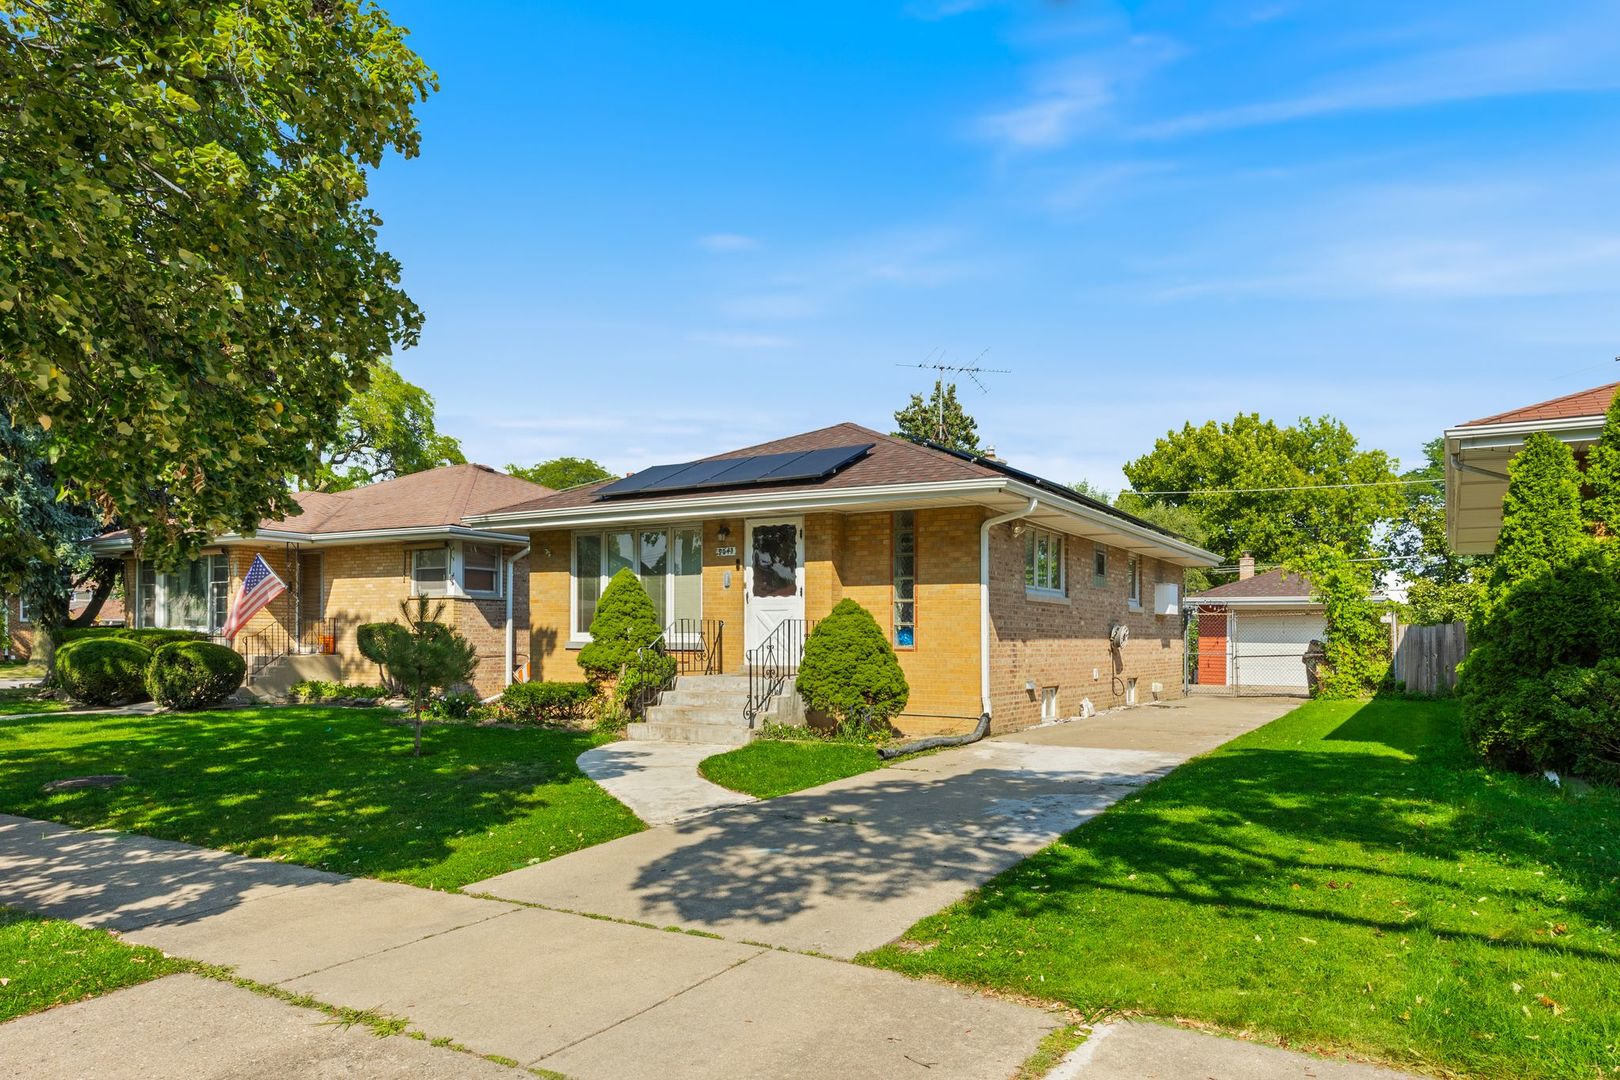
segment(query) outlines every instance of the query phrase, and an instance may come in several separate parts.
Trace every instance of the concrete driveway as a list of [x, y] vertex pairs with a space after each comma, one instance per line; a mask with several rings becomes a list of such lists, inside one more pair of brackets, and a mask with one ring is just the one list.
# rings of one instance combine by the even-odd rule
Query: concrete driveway
[[1137, 708], [993, 739], [840, 781], [815, 789], [664, 826], [468, 886], [469, 892], [566, 910], [718, 934], [724, 938], [847, 958], [891, 940], [919, 919], [952, 903], [972, 888], [1107, 808], [1126, 793], [1164, 774], [1182, 761], [1274, 719], [1299, 703], [1289, 699], [1222, 699]]

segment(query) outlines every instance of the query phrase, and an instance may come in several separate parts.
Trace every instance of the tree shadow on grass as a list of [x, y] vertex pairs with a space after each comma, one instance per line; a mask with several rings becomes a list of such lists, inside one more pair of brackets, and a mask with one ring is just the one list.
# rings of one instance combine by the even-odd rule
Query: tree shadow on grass
[[[85, 828], [109, 828], [350, 874], [393, 878], [446, 888], [638, 830], [634, 816], [579, 772], [574, 759], [596, 741], [586, 733], [442, 726], [426, 729], [424, 757], [411, 757], [409, 731], [389, 712], [313, 707], [128, 717], [58, 718], [0, 723], [0, 811]], [[130, 779], [117, 787], [48, 794], [41, 787], [51, 780], [95, 774], [125, 774]]]

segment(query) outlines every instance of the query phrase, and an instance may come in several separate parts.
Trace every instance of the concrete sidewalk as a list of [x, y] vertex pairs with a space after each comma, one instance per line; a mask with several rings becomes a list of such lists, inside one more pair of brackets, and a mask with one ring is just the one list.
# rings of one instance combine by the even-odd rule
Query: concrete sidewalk
[[754, 797], [729, 790], [704, 779], [697, 770], [701, 760], [726, 751], [728, 747], [651, 741], [621, 741], [588, 750], [579, 756], [576, 763], [583, 772], [651, 826], [670, 824], [724, 807], [745, 805], [756, 801]]
[[1109, 1023], [1092, 1031], [1086, 1042], [1050, 1072], [1045, 1080], [1423, 1080], [1414, 1074], [1362, 1063], [1330, 1060], [1268, 1046], [1152, 1023]]
[[573, 911], [700, 930], [733, 939], [847, 958], [893, 939], [922, 917], [932, 914], [1183, 761], [1281, 715], [1299, 703], [1286, 699], [1208, 699], [1127, 710], [996, 738], [763, 802], [679, 821], [468, 886], [466, 891]]
[[[79, 831], [50, 823], [0, 816], [0, 903], [122, 931], [124, 937], [335, 1005], [402, 1016], [428, 1035], [580, 1079], [737, 1076], [887, 1078], [927, 1068], [927, 1076], [966, 1080], [1009, 1075], [1061, 1019], [1049, 1012], [958, 989], [823, 959], [783, 954], [760, 947], [333, 874], [140, 837]], [[139, 1064], [180, 1033], [153, 1024], [162, 1007], [125, 1005], [132, 990], [42, 1014], [22, 1030], [35, 1036], [0, 1039], [0, 1075], [33, 1075], [40, 1047], [66, 1039], [65, 1075], [134, 1076], [173, 1075]], [[109, 1067], [94, 1043], [132, 1044], [129, 1069]], [[183, 993], [207, 998], [239, 993], [226, 984], [206, 982]], [[177, 993], [172, 977], [147, 986], [141, 1000]], [[235, 1038], [227, 1026], [213, 1029], [223, 1043]], [[326, 1018], [308, 1013], [306, 1023], [319, 1028]]]

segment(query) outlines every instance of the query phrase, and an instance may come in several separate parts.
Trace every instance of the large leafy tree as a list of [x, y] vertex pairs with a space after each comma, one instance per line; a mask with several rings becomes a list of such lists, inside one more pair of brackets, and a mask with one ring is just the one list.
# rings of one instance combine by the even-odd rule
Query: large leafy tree
[[132, 528], [149, 556], [170, 562], [221, 532], [251, 529], [262, 516], [294, 510], [285, 478], [310, 475], [346, 400], [394, 346], [415, 343], [422, 316], [399, 286], [400, 265], [376, 244], [380, 218], [366, 206], [367, 174], [390, 150], [413, 157], [420, 141], [413, 109], [437, 83], [384, 12], [359, 0], [197, 0], [187, 3], [115, 3], [110, 0], [0, 0], [0, 347], [0, 400], [50, 434], [46, 452], [63, 493]]
[[588, 458], [563, 456], [525, 467], [512, 464], [507, 464], [506, 471], [510, 474], [559, 491], [585, 484], [611, 478], [613, 474], [597, 462]]
[[458, 439], [436, 431], [434, 400], [424, 389], [407, 381], [387, 361], [380, 361], [371, 371], [367, 385], [344, 405], [339, 418], [337, 436], [322, 455], [321, 465], [310, 486], [321, 491], [339, 491], [447, 465], [466, 463]]
[[1226, 423], [1189, 424], [1158, 439], [1152, 451], [1123, 467], [1135, 490], [1146, 502], [1191, 508], [1206, 531], [1206, 546], [1230, 559], [1247, 550], [1264, 562], [1280, 562], [1311, 547], [1327, 545], [1343, 550], [1350, 558], [1372, 555], [1376, 526], [1399, 513], [1403, 505], [1390, 457], [1382, 451], [1361, 449], [1351, 431], [1334, 417], [1305, 418], [1287, 428], [1254, 414], [1241, 414]]
[[908, 405], [893, 414], [897, 429], [895, 435], [918, 441], [929, 441], [960, 451], [977, 454], [980, 450], [976, 422], [962, 406], [958, 398], [956, 384], [936, 381], [933, 391], [926, 400], [920, 393], [911, 395]]
[[1444, 440], [1437, 438], [1424, 445], [1424, 464], [1401, 474], [1401, 480], [1412, 481], [1403, 488], [1404, 507], [1400, 516], [1388, 525], [1382, 544], [1391, 569], [1400, 573], [1409, 584], [1405, 618], [1420, 625], [1469, 619], [1483, 596], [1484, 584], [1490, 572], [1491, 557], [1457, 555], [1447, 541], [1444, 493]]

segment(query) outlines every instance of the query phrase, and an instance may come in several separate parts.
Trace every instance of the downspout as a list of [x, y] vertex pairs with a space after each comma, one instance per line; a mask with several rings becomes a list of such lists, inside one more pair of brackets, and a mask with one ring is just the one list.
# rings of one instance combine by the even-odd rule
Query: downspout
[[990, 673], [990, 604], [989, 600], [990, 560], [989, 534], [991, 527], [1028, 516], [1039, 506], [1038, 499], [1031, 497], [1026, 508], [987, 519], [980, 526], [980, 653], [981, 713], [974, 731], [963, 735], [930, 737], [900, 745], [880, 748], [878, 752], [880, 758], [887, 760], [924, 750], [963, 745], [978, 741], [988, 735], [991, 720]]
[[514, 595], [515, 563], [530, 553], [532, 545], [525, 545], [521, 550], [513, 554], [507, 561], [506, 568], [505, 625], [505, 668], [504, 685], [512, 685], [515, 654]]
[[982, 713], [987, 716], [991, 715], [990, 664], [990, 530], [994, 526], [1025, 517], [1035, 512], [1039, 504], [1037, 498], [1031, 497], [1026, 508], [986, 519], [980, 527], [980, 675]]

